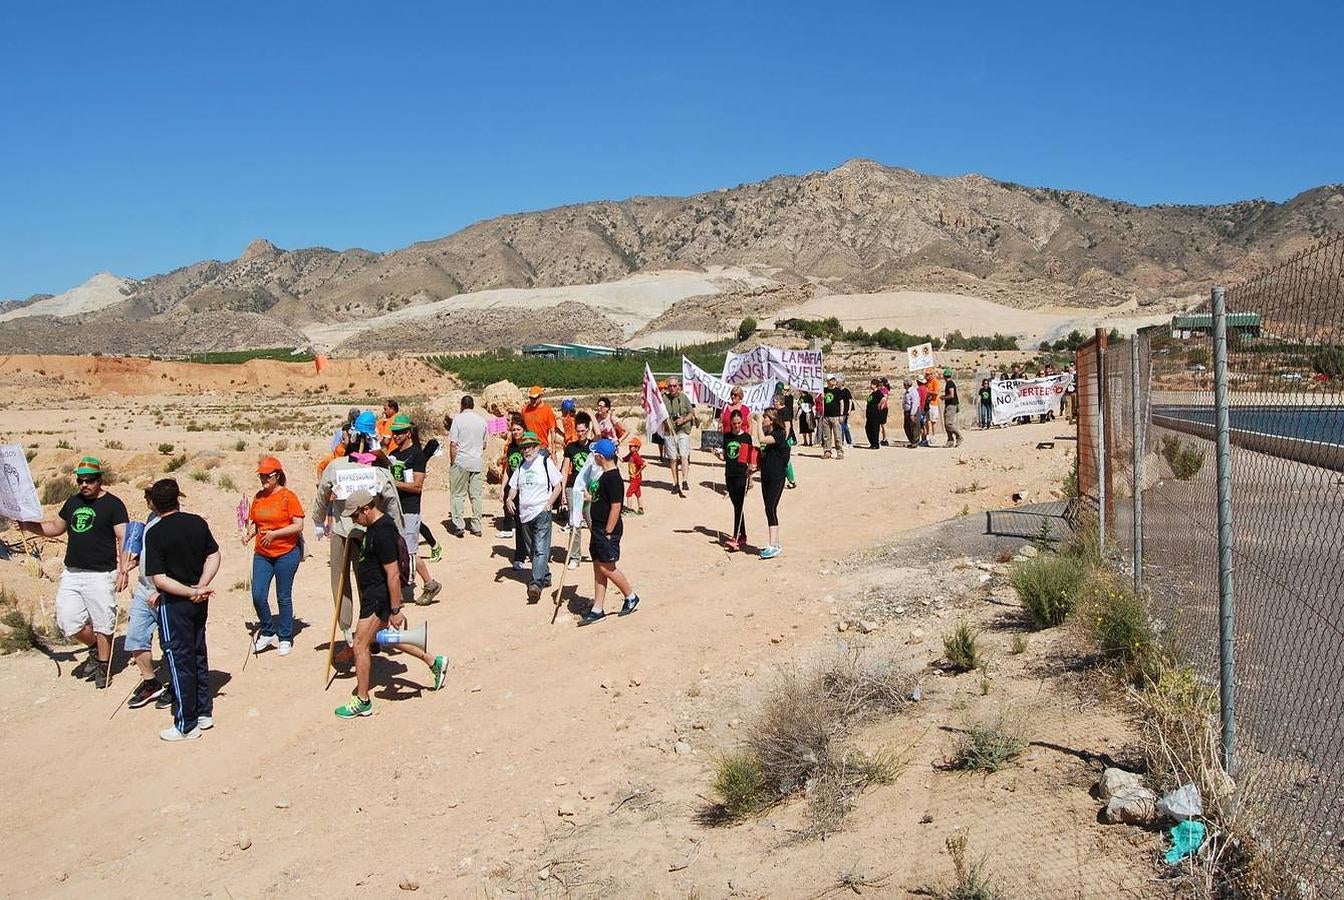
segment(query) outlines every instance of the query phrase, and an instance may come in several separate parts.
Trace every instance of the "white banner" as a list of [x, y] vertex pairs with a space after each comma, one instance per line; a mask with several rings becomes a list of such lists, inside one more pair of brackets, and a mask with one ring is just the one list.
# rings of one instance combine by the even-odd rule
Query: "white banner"
[[[683, 382], [684, 388], [694, 403], [711, 405], [720, 409], [730, 404], [732, 388], [740, 386], [730, 384], [700, 368], [683, 356], [682, 363]], [[772, 379], [742, 389], [744, 393], [743, 402], [752, 412], [759, 413], [770, 407], [775, 392], [776, 380]]]
[[908, 364], [908, 370], [912, 372], [921, 371], [935, 366], [935, 360], [933, 347], [931, 343], [924, 343], [907, 348]]
[[726, 356], [721, 380], [731, 385], [736, 384], [764, 382], [782, 382], [791, 387], [812, 391], [821, 391], [824, 382], [822, 352], [810, 350], [787, 350], [764, 346], [760, 346], [744, 354], [730, 352]]
[[1059, 411], [1061, 401], [1073, 379], [1071, 374], [1066, 373], [1057, 375], [1027, 380], [1020, 379], [993, 380], [990, 385], [993, 402], [992, 420], [995, 425], [1008, 423], [1019, 417], [1038, 415]]
[[0, 446], [0, 468], [4, 472], [0, 482], [0, 514], [14, 521], [35, 522], [43, 520], [43, 510], [40, 504], [23, 448], [15, 444]]
[[646, 434], [650, 436], [660, 433], [665, 433], [663, 427], [670, 417], [660, 390], [648, 364], [646, 363], [641, 395], [641, 399], [646, 418]]

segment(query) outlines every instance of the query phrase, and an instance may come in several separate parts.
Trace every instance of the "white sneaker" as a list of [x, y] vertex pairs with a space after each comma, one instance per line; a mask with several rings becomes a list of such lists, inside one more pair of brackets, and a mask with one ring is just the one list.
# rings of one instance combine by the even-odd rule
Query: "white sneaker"
[[185, 734], [181, 732], [175, 727], [167, 728], [160, 732], [160, 739], [167, 742], [174, 742], [199, 739], [202, 735], [200, 728], [198, 727]]
[[511, 539], [515, 536], [513, 530], [501, 530], [496, 533], [496, 537], [499, 539]]
[[263, 635], [258, 635], [254, 642], [253, 647], [254, 652], [260, 652], [270, 647], [275, 647], [279, 646], [279, 641], [277, 636], [273, 635], [269, 636]]
[[278, 652], [280, 656], [288, 656], [292, 650], [292, 641], [280, 641], [278, 645]]
[[511, 564], [514, 571], [524, 571], [530, 569], [530, 564], [522, 561], [515, 561]]
[[213, 720], [211, 716], [198, 716], [198, 721], [197, 730], [202, 731], [211, 729], [213, 726]]

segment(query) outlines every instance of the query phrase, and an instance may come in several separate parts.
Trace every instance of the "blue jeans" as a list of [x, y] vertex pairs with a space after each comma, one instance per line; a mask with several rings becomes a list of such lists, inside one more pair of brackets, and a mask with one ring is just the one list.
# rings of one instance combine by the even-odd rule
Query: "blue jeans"
[[271, 615], [268, 601], [271, 581], [275, 580], [279, 614], [278, 635], [281, 641], [293, 641], [293, 617], [292, 588], [295, 575], [301, 559], [301, 549], [297, 547], [279, 557], [271, 558], [254, 553], [252, 576], [252, 598], [259, 620], [261, 635], [270, 637], [277, 635], [277, 629]]
[[549, 567], [552, 527], [552, 516], [550, 510], [543, 510], [534, 520], [520, 524], [520, 530], [524, 537], [524, 543], [530, 553], [532, 561], [532, 571], [531, 584], [541, 587], [549, 586], [551, 582]]
[[849, 422], [847, 417], [842, 417], [840, 422], [841, 428], [842, 439], [845, 445], [853, 446], [853, 440], [851, 434]]
[[979, 424], [981, 428], [989, 428], [992, 424], [992, 405], [981, 403], [979, 409]]

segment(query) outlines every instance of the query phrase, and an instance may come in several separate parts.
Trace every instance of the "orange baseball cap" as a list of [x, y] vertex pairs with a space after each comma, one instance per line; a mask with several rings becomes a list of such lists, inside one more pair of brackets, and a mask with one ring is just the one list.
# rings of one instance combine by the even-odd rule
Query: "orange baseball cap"
[[530, 398], [538, 398], [542, 396], [545, 390], [539, 385], [534, 385], [529, 389], [528, 394]]
[[274, 456], [268, 456], [261, 459], [258, 464], [257, 473], [267, 475], [282, 471], [283, 467], [282, 463]]
[[642, 439], [637, 436], [631, 438], [629, 442], [629, 446], [636, 449], [642, 446]]

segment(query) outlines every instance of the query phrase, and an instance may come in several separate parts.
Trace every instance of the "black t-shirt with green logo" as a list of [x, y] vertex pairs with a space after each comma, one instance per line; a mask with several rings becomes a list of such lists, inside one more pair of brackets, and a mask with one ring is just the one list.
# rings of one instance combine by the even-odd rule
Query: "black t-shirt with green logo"
[[510, 441], [507, 446], [505, 452], [505, 458], [506, 470], [504, 478], [506, 483], [513, 472], [517, 470], [524, 460], [524, 453], [522, 447], [516, 442]]
[[753, 443], [750, 433], [745, 432], [740, 434], [730, 434], [724, 435], [723, 451], [725, 462], [725, 475], [729, 477], [748, 477], [750, 469], [751, 448]]
[[566, 445], [564, 452], [564, 457], [571, 464], [566, 486], [567, 489], [573, 487], [578, 473], [584, 466], [590, 454], [590, 443], [586, 441], [575, 441]]
[[[419, 446], [412, 444], [404, 449], [395, 450], [390, 454], [393, 478], [396, 482], [403, 514], [420, 515], [422, 494], [403, 490], [403, 483], [409, 483], [413, 478], [415, 473], [425, 473], [427, 458]], [[407, 473], [411, 473], [411, 478], [406, 478]]]
[[830, 418], [847, 416], [852, 403], [853, 395], [849, 389], [840, 387], [833, 388], [828, 386], [822, 393], [823, 409], [823, 416]]
[[92, 500], [86, 500], [81, 494], [77, 493], [68, 499], [59, 512], [59, 516], [67, 525], [68, 541], [64, 562], [67, 567], [100, 572], [116, 570], [118, 547], [114, 527], [129, 522], [127, 509], [120, 499], [107, 492]]

